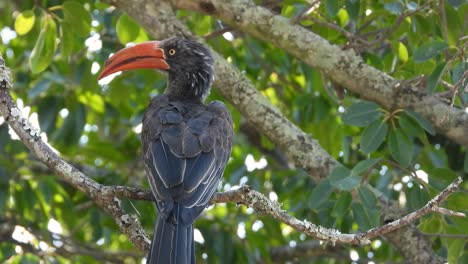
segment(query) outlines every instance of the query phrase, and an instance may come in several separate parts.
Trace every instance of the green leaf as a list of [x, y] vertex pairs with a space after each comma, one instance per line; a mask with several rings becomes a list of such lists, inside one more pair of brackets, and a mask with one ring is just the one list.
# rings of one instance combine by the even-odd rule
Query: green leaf
[[75, 40], [73, 34], [73, 27], [69, 24], [71, 23], [63, 23], [62, 21], [61, 26], [61, 53], [63, 58], [66, 59], [70, 56], [73, 50]]
[[63, 7], [64, 19], [63, 23], [68, 23], [70, 27], [68, 27], [74, 29], [71, 31], [79, 36], [84, 37], [89, 36], [91, 28], [91, 18], [90, 14], [83, 6], [83, 5], [78, 2], [74, 1], [67, 1], [63, 3]]
[[35, 15], [33, 11], [32, 10], [28, 10], [19, 14], [16, 18], [14, 26], [15, 30], [18, 34], [19, 35], [24, 35], [30, 32], [34, 25], [35, 19]]
[[408, 51], [406, 47], [402, 42], [398, 42], [398, 56], [399, 60], [405, 63], [408, 61]]
[[353, 189], [357, 186], [358, 186], [361, 180], [360, 176], [352, 175], [350, 170], [343, 166], [337, 166], [339, 167], [335, 167], [328, 177], [329, 180], [331, 185], [337, 189], [347, 191]]
[[356, 21], [357, 21], [359, 17], [360, 5], [360, 1], [358, 0], [346, 0], [346, 9], [348, 13], [351, 20]]
[[401, 129], [398, 129], [390, 131], [389, 136], [388, 142], [390, 153], [394, 159], [404, 167], [408, 167], [412, 160], [413, 153], [414, 147], [413, 143]]
[[352, 176], [353, 175], [357, 175], [357, 176], [366, 171], [371, 167], [381, 160], [381, 158], [376, 158], [378, 159], [369, 159], [361, 161], [357, 164], [355, 165], [351, 171]]
[[464, 166], [464, 170], [467, 174], [468, 172], [468, 152], [465, 153]]
[[409, 187], [406, 194], [407, 198], [407, 206], [409, 210], [414, 211], [424, 206], [430, 198], [426, 190], [419, 187], [419, 184], [415, 183], [410, 189]]
[[332, 210], [332, 216], [338, 218], [342, 218], [347, 212], [351, 204], [352, 200], [352, 196], [350, 192], [341, 192]]
[[57, 141], [61, 142], [66, 146], [72, 147], [76, 144], [81, 136], [84, 126], [86, 122], [86, 113], [84, 105], [79, 104], [73, 109], [69, 109], [69, 114], [65, 119], [60, 129], [57, 133], [56, 137]]
[[327, 180], [323, 180], [313, 189], [312, 194], [310, 200], [310, 204], [311, 208], [315, 209], [320, 207], [325, 201], [327, 201], [332, 192], [332, 188], [329, 181]]
[[463, 0], [448, 0], [448, 2], [451, 6], [456, 7], [458, 7], [462, 5], [463, 4]]
[[362, 101], [351, 105], [342, 116], [342, 120], [345, 124], [363, 127], [368, 125], [383, 115], [379, 110], [379, 106], [372, 102]]
[[381, 145], [385, 138], [387, 134], [388, 129], [388, 125], [380, 120], [376, 120], [365, 129], [364, 130], [361, 136], [361, 140], [360, 147], [363, 152], [367, 154], [372, 152], [374, 151]]
[[7, 124], [5, 123], [4, 123], [0, 125], [0, 153], [1, 153], [5, 151], [5, 147], [7, 144], [11, 139], [8, 132], [9, 128]]
[[377, 206], [378, 202], [376, 197], [375, 195], [370, 189], [365, 186], [362, 186], [358, 188], [358, 193], [364, 207], [367, 208], [371, 209], [372, 208], [378, 208]]
[[384, 8], [390, 12], [390, 13], [398, 15], [402, 13], [403, 9], [403, 4], [398, 1], [394, 2], [386, 3], [384, 5]]
[[53, 96], [49, 96], [40, 100], [38, 107], [38, 115], [39, 123], [41, 130], [48, 134], [50, 134], [55, 130], [58, 114], [63, 105], [63, 100], [61, 97]]
[[434, 40], [432, 41], [424, 44], [417, 49], [415, 51], [413, 55], [414, 61], [414, 62], [419, 63], [423, 62], [437, 55], [442, 51], [448, 47], [448, 46], [444, 41], [438, 40]]
[[420, 126], [430, 134], [433, 135], [435, 135], [435, 130], [431, 123], [429, 122], [417, 113], [410, 110], [406, 110], [405, 113], [412, 117]]
[[335, 17], [339, 9], [340, 9], [339, 2], [338, 0], [326, 0], [325, 6], [326, 6], [327, 13], [332, 17]]
[[434, 93], [438, 83], [444, 72], [446, 64], [446, 62], [443, 62], [436, 66], [436, 67], [429, 77], [428, 79], [427, 88], [427, 92], [430, 94]]
[[379, 225], [380, 215], [380, 211], [377, 209], [366, 208], [360, 203], [353, 203], [351, 207], [352, 207], [352, 211], [353, 213], [354, 219], [359, 226], [359, 230], [366, 230], [370, 229]]
[[98, 94], [94, 94], [88, 91], [78, 96], [78, 100], [82, 103], [89, 106], [92, 109], [98, 113], [103, 113], [104, 111], [104, 100], [102, 96]]
[[406, 134], [411, 137], [417, 137], [422, 138], [425, 134], [423, 128], [412, 118], [405, 113], [404, 113], [400, 115], [399, 114], [398, 122], [401, 129], [403, 129]]
[[456, 239], [451, 242], [449, 247], [448, 248], [448, 253], [447, 260], [448, 258], [448, 263], [458, 263], [458, 260], [462, 254], [465, 247], [466, 241], [463, 239]]
[[55, 53], [56, 47], [56, 25], [52, 18], [45, 17], [43, 23], [43, 27], [36, 42], [29, 59], [29, 64], [33, 73], [38, 73], [44, 71], [48, 67], [52, 60]]
[[429, 184], [437, 190], [441, 191], [442, 190], [446, 188], [451, 182], [455, 180], [457, 176], [455, 172], [450, 169], [446, 167], [444, 168], [435, 168], [428, 171], [429, 177], [428, 176], [429, 182]]
[[132, 19], [128, 16], [129, 15], [124, 14], [119, 17], [119, 18], [116, 25], [117, 36], [122, 44], [125, 44], [133, 41], [138, 37], [140, 29], [139, 25]]

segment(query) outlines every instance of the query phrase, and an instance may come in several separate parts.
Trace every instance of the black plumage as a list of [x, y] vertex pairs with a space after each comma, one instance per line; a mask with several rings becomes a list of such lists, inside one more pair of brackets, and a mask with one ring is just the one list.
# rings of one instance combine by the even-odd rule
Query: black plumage
[[142, 134], [143, 158], [151, 190], [155, 198], [158, 214], [147, 264], [182, 264], [195, 263], [193, 232], [193, 224], [206, 206], [219, 184], [225, 167], [231, 153], [232, 133], [232, 122], [230, 114], [223, 103], [215, 101], [205, 105], [203, 101], [209, 93], [214, 74], [214, 60], [208, 49], [195, 41], [178, 38], [171, 38], [163, 41], [150, 41], [134, 45], [117, 52], [107, 62], [98, 79], [101, 79], [115, 72], [143, 68], [156, 68], [168, 72], [168, 85], [164, 94], [153, 98], [144, 114]]
[[213, 75], [213, 58], [207, 49], [196, 42], [183, 39], [173, 38], [161, 42], [160, 46], [164, 51], [168, 65], [169, 82], [164, 95], [157, 96], [152, 99], [144, 115], [142, 133], [143, 157], [152, 192], [157, 202], [158, 218], [155, 226], [151, 248], [148, 258], [148, 263], [186, 264], [195, 262], [193, 234], [193, 223], [201, 213], [216, 190], [231, 152], [232, 132], [232, 122], [230, 114], [223, 103], [215, 101], [205, 105], [202, 100], [208, 95]]

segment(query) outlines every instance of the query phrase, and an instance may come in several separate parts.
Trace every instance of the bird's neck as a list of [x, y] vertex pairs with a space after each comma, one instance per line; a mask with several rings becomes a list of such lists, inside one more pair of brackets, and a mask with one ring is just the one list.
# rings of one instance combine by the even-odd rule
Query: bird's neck
[[203, 102], [206, 96], [209, 94], [211, 82], [206, 82], [196, 74], [185, 74], [185, 76], [169, 74], [168, 86], [167, 87], [165, 93], [171, 100], [186, 100]]

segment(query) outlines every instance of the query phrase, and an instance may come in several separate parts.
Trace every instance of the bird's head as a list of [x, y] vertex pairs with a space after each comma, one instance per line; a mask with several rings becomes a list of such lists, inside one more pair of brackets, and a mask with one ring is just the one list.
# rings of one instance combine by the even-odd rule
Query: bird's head
[[208, 95], [211, 84], [214, 78], [214, 60], [210, 51], [204, 46], [196, 41], [174, 37], [161, 41], [150, 41], [141, 43], [122, 49], [116, 53], [106, 61], [105, 66], [98, 78], [99, 80], [115, 72], [124, 71], [134, 69], [148, 68], [159, 69], [168, 72], [169, 78], [169, 83], [166, 92], [169, 96], [173, 96], [177, 99], [185, 99], [198, 98], [202, 100]]

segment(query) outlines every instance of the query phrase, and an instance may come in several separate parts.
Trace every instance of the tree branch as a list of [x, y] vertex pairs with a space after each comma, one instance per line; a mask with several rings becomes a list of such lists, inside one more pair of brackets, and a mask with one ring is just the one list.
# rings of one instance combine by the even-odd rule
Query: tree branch
[[137, 218], [133, 215], [127, 214], [120, 205], [120, 200], [105, 193], [105, 188], [100, 184], [92, 180], [60, 157], [46, 144], [42, 140], [36, 127], [35, 129], [23, 115], [20, 110], [13, 101], [9, 92], [9, 87], [11, 87], [11, 80], [9, 70], [5, 65], [2, 57], [0, 53], [0, 112], [3, 116], [5, 120], [15, 132], [23, 143], [27, 146], [30, 151], [35, 155], [63, 180], [85, 194], [113, 218], [122, 233], [126, 234], [129, 239], [135, 246], [141, 250], [148, 250], [150, 241], [142, 228]]
[[[316, 180], [324, 179], [338, 163], [335, 159], [322, 149], [318, 143], [294, 125], [286, 118], [264, 97], [257, 90], [250, 81], [237, 69], [226, 61], [223, 57], [214, 52], [216, 56], [216, 67], [217, 79], [214, 87], [227, 99], [254, 125], [273, 142], [279, 146], [287, 156], [289, 161], [305, 170]], [[135, 0], [131, 1], [117, 0], [105, 0], [103, 1], [113, 5], [126, 12], [151, 34], [160, 39], [170, 37], [175, 35], [196, 38], [181, 21], [177, 19], [171, 6], [165, 1]], [[386, 236], [410, 263], [444, 263], [442, 259], [435, 254], [431, 247], [431, 241], [420, 234], [414, 226], [407, 227]], [[398, 203], [389, 200], [384, 196], [380, 194], [379, 199], [380, 206], [385, 208], [382, 212], [382, 217], [386, 219], [396, 219], [404, 215], [405, 211]], [[145, 6], [144, 13], [139, 7]], [[197, 40], [203, 42], [202, 38]], [[411, 240], [411, 246], [408, 245]]]
[[[368, 244], [375, 237], [383, 235], [401, 228], [415, 221], [425, 215], [432, 212], [461, 217], [467, 217], [464, 213], [452, 211], [444, 208], [440, 208], [439, 205], [446, 200], [448, 196], [456, 191], [462, 182], [462, 177], [458, 178], [432, 199], [423, 207], [418, 210], [377, 228], [371, 229], [365, 232], [354, 234], [342, 234], [337, 230], [331, 229], [316, 225], [306, 220], [300, 220], [290, 215], [286, 211], [281, 208], [281, 204], [271, 200], [262, 194], [254, 190], [247, 186], [243, 186], [237, 189], [215, 194], [210, 201], [211, 204], [233, 202], [247, 206], [253, 209], [260, 214], [267, 215], [291, 227], [300, 232], [308, 235], [314, 238], [333, 243], [342, 243], [360, 245]], [[151, 192], [136, 188], [121, 186], [110, 186], [106, 187], [106, 193], [121, 197], [144, 200], [152, 200]]]
[[413, 110], [429, 120], [440, 133], [462, 145], [468, 146], [468, 138], [465, 133], [468, 129], [468, 114], [461, 109], [448, 105], [436, 95], [425, 94], [424, 87], [412, 87], [406, 82], [398, 80], [364, 63], [360, 57], [351, 50], [343, 50], [339, 47], [330, 43], [318, 35], [298, 25], [292, 25], [287, 18], [272, 13], [267, 9], [256, 5], [252, 0], [235, 0], [231, 1], [213, 0], [169, 0], [176, 8], [187, 9], [208, 14], [217, 18], [237, 29], [250, 34], [255, 37], [273, 44], [313, 67], [320, 69], [333, 81], [360, 95], [364, 99], [374, 101], [390, 111], [400, 108]]

